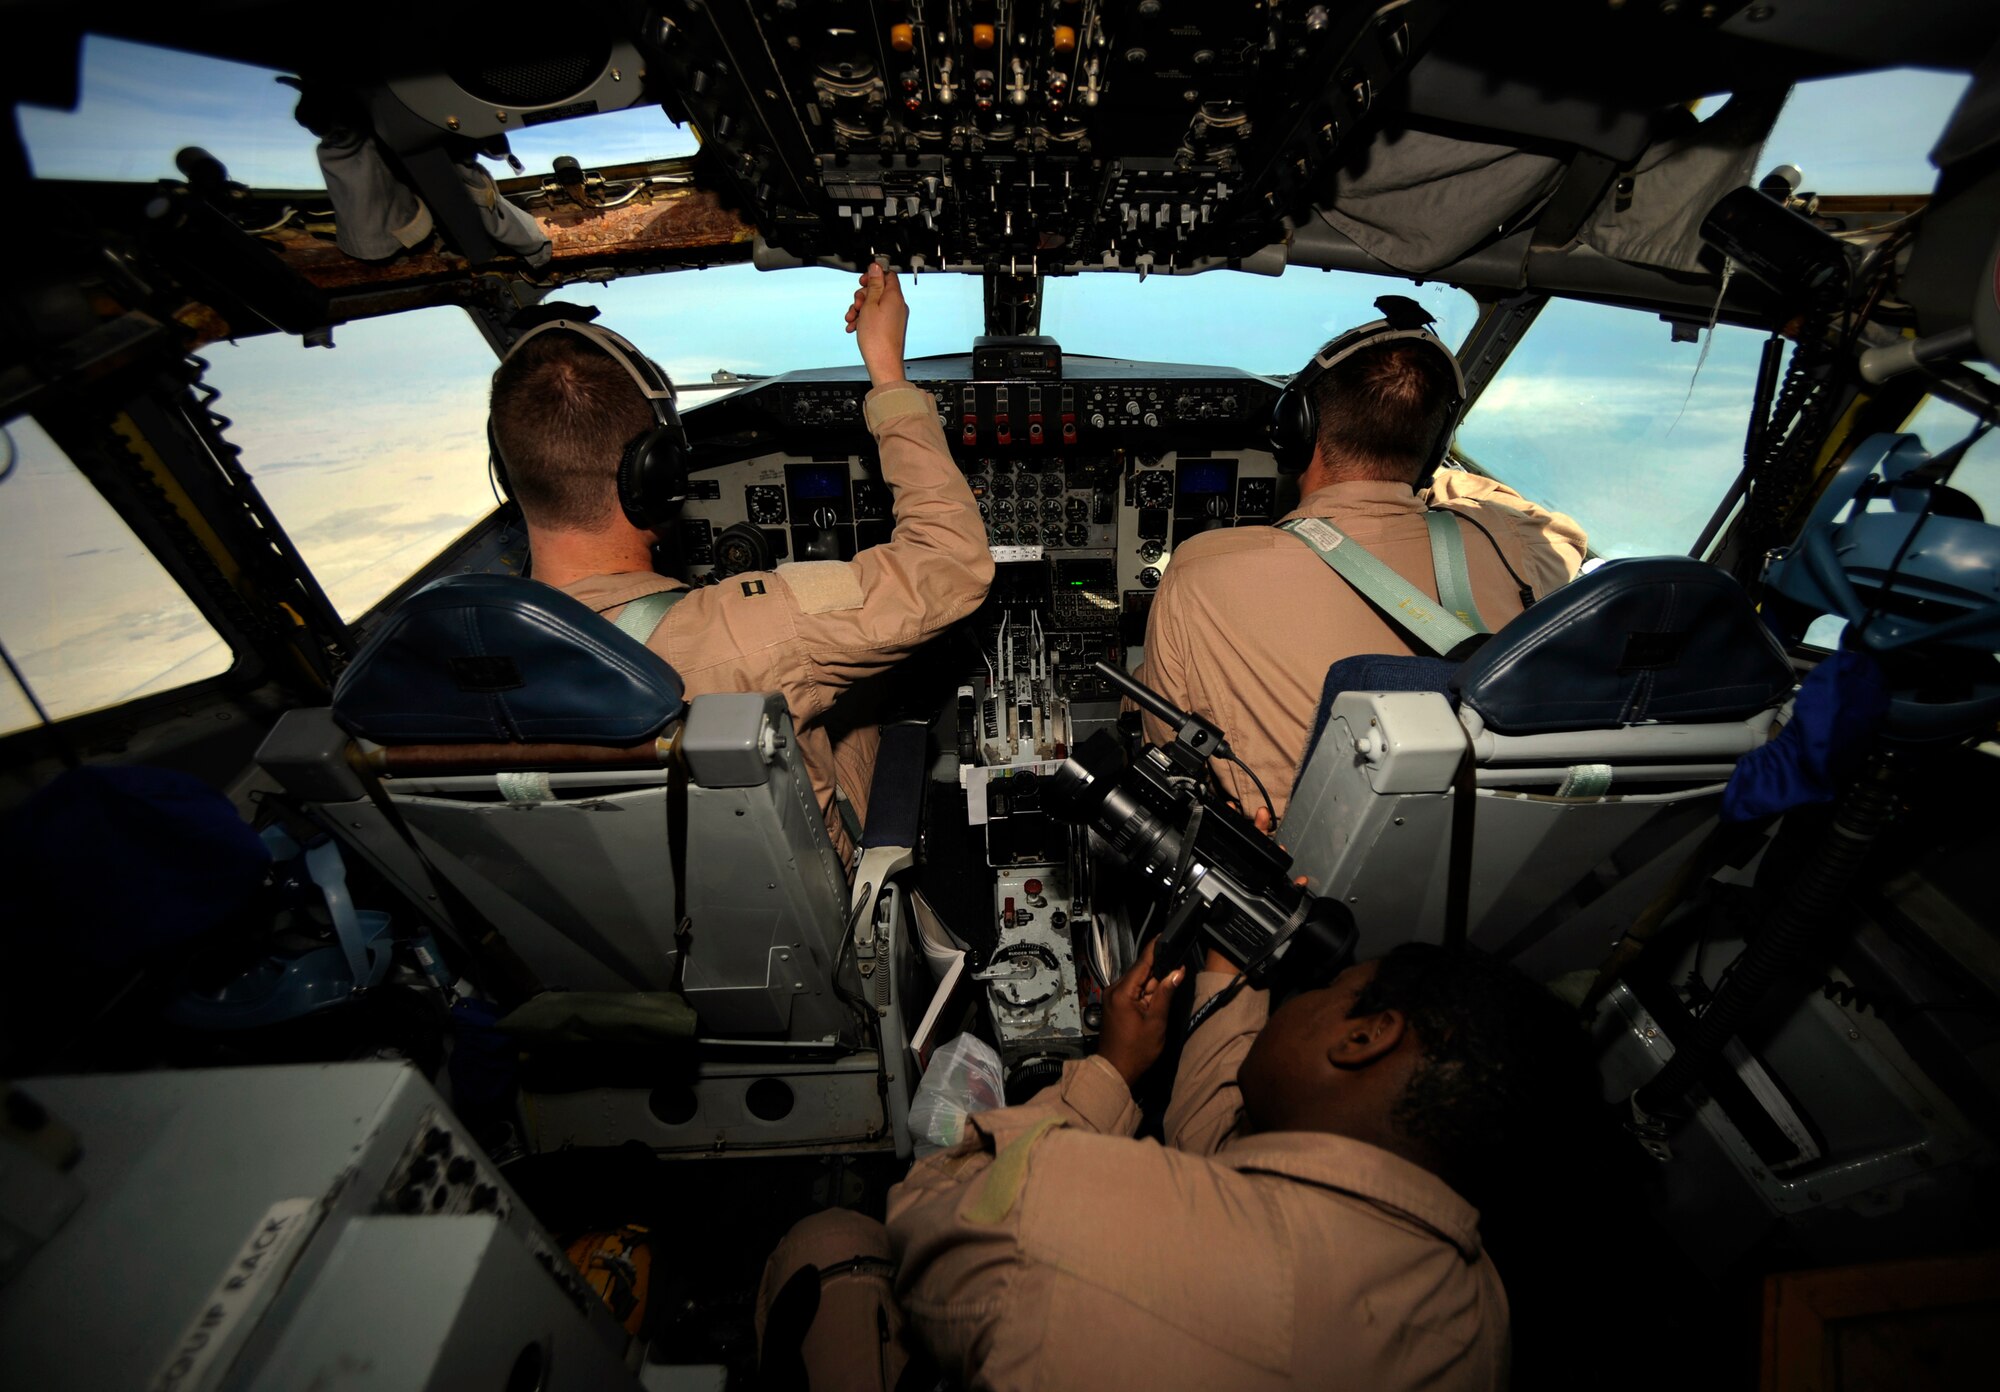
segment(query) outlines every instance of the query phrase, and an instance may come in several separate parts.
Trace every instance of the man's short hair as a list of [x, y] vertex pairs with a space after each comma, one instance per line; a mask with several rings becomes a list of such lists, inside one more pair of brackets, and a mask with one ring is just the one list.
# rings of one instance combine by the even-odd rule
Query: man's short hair
[[625, 446], [655, 425], [654, 412], [627, 370], [582, 336], [561, 330], [541, 333], [506, 360], [494, 374], [490, 403], [492, 423], [511, 493], [530, 522], [559, 530], [593, 531], [611, 524], [620, 514], [615, 478]]
[[1333, 366], [1312, 385], [1320, 453], [1326, 462], [1345, 476], [1414, 482], [1445, 426], [1457, 387], [1439, 349], [1406, 339], [1367, 345]]
[[1514, 1165], [1573, 1128], [1578, 1113], [1591, 1111], [1597, 1100], [1596, 1073], [1586, 1034], [1573, 1010], [1520, 971], [1476, 950], [1406, 942], [1386, 955], [1350, 1010], [1350, 1019], [1392, 1009], [1402, 1013], [1422, 1048], [1424, 1060], [1408, 1082], [1391, 1115], [1396, 1128], [1437, 1157], [1444, 1178], [1477, 1205]]

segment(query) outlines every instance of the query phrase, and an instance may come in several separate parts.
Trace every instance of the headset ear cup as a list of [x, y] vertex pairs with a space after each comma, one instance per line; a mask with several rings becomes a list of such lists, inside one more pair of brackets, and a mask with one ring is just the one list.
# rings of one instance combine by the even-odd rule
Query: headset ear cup
[[1291, 474], [1302, 473], [1310, 464], [1317, 429], [1316, 412], [1309, 391], [1295, 381], [1281, 395], [1274, 409], [1270, 437], [1275, 462], [1281, 472]]
[[677, 422], [642, 433], [627, 445], [621, 457], [617, 478], [619, 502], [628, 522], [643, 530], [658, 530], [671, 521], [676, 507], [686, 498], [687, 488], [685, 438]]

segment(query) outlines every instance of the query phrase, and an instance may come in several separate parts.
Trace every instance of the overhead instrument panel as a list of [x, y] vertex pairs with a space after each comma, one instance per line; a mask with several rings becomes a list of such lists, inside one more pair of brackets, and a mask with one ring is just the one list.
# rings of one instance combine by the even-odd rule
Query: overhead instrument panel
[[918, 4], [836, 0], [739, 8], [677, 0], [664, 6], [650, 39], [674, 114], [693, 121], [714, 170], [734, 184], [768, 243], [802, 259], [890, 257], [897, 265], [1029, 274], [1056, 267], [1173, 268], [1252, 253], [1282, 239], [1282, 222], [1334, 168], [1372, 107], [1422, 48], [1444, 7], [1443, 0], [1357, 3], [1046, 0], [922, 0]]

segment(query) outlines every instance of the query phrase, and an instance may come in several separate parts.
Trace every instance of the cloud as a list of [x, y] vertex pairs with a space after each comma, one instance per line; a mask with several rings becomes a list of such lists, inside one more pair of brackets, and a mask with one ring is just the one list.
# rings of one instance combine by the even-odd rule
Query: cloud
[[471, 520], [463, 514], [438, 512], [419, 517], [394, 518], [401, 504], [386, 503], [342, 509], [321, 515], [293, 535], [298, 545], [320, 548], [365, 538], [385, 547], [413, 536], [443, 534], [462, 529]]
[[1629, 441], [1653, 436], [1663, 443], [1674, 437], [1733, 431], [1739, 443], [1749, 417], [1750, 382], [1730, 382], [1704, 370], [1689, 400], [1686, 374], [1659, 371], [1590, 377], [1503, 373], [1481, 397], [1460, 433], [1467, 434], [1496, 428], [1532, 436]]

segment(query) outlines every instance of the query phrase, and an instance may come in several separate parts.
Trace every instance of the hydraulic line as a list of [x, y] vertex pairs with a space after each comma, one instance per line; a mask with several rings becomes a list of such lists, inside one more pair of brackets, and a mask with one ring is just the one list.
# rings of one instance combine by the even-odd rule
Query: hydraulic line
[[1839, 923], [1851, 902], [1851, 888], [1864, 862], [1893, 819], [1897, 804], [1898, 763], [1895, 754], [1878, 748], [1843, 796], [1825, 839], [1770, 920], [1757, 932], [1685, 1039], [1675, 1040], [1675, 1054], [1657, 1075], [1639, 1089], [1632, 1100], [1637, 1111], [1654, 1118], [1677, 1116], [1682, 1098], [1762, 1001], [1769, 987], [1803, 955], [1814, 935], [1830, 923]]

